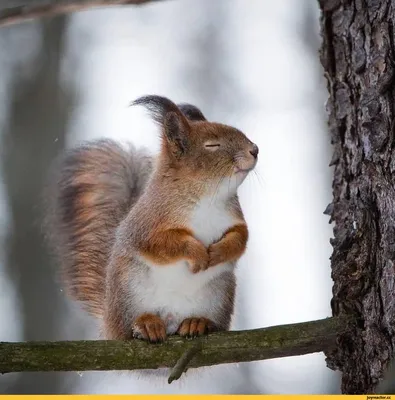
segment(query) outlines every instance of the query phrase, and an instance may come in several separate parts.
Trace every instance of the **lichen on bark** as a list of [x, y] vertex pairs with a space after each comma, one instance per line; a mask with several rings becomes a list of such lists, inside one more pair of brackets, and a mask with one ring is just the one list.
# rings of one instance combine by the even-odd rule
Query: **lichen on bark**
[[[136, 339], [129, 341], [103, 341], [29, 342], [0, 342], [0, 373], [27, 371], [49, 371], [124, 370], [172, 368], [183, 355], [196, 345], [196, 341], [184, 339], [178, 336], [171, 336], [164, 344], [150, 344]], [[244, 331], [219, 332], [199, 339], [201, 343], [200, 351], [196, 355], [187, 365], [192, 368], [227, 363], [232, 363], [252, 361], [306, 354], [326, 350], [334, 345], [336, 336], [345, 330], [349, 324], [349, 318], [328, 318], [322, 320]]]

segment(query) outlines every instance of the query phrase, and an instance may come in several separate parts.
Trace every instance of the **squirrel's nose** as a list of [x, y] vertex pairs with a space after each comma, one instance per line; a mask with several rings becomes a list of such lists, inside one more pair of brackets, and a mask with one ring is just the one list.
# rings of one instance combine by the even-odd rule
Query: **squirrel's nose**
[[255, 144], [253, 144], [251, 151], [250, 149], [250, 154], [255, 158], [257, 158], [259, 151], [259, 149], [257, 145]]

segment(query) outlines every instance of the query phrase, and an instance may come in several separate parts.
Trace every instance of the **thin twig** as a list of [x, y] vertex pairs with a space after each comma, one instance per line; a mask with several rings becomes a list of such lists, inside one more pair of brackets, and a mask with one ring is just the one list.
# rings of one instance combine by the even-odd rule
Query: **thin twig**
[[197, 343], [193, 346], [186, 350], [184, 354], [179, 359], [176, 364], [171, 371], [168, 379], [168, 383], [171, 384], [174, 380], [178, 380], [186, 369], [189, 363], [196, 354], [202, 350], [202, 343], [200, 339], [198, 339]]

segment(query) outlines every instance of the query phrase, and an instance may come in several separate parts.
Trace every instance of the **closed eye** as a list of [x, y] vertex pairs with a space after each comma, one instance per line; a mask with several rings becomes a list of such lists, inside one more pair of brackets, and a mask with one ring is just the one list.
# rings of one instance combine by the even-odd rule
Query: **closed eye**
[[208, 142], [210, 143], [205, 143], [205, 148], [206, 148], [211, 151], [215, 151], [216, 150], [220, 147], [220, 143], [216, 143]]

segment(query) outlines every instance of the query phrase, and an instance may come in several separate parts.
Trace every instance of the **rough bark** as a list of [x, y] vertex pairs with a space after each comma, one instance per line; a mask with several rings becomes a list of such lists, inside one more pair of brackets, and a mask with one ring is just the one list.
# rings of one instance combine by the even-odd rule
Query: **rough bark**
[[340, 336], [336, 350], [327, 352], [329, 368], [342, 370], [342, 391], [349, 394], [370, 393], [374, 391], [393, 353], [395, 330], [395, 201], [394, 174], [395, 164], [394, 141], [394, 2], [390, 0], [321, 0], [323, 41], [321, 59], [328, 81], [329, 99], [327, 105], [329, 116], [329, 126], [334, 154], [333, 204], [327, 210], [335, 224], [331, 265], [334, 284], [333, 291], [332, 308], [334, 316], [346, 314], [355, 316], [359, 322], [352, 330]]
[[[153, 345], [139, 340], [125, 341], [27, 342], [16, 343], [0, 342], [0, 373], [24, 371], [68, 371], [153, 369], [167, 367], [173, 367], [186, 351], [197, 345], [194, 340], [186, 340], [176, 336], [171, 336], [165, 344]], [[202, 344], [200, 351], [189, 363], [189, 367], [199, 367], [219, 364], [262, 360], [299, 355], [322, 351], [333, 346], [337, 335], [347, 329], [349, 320], [341, 318], [330, 318], [322, 320], [244, 331], [224, 332], [213, 334], [208, 337], [200, 339]]]

